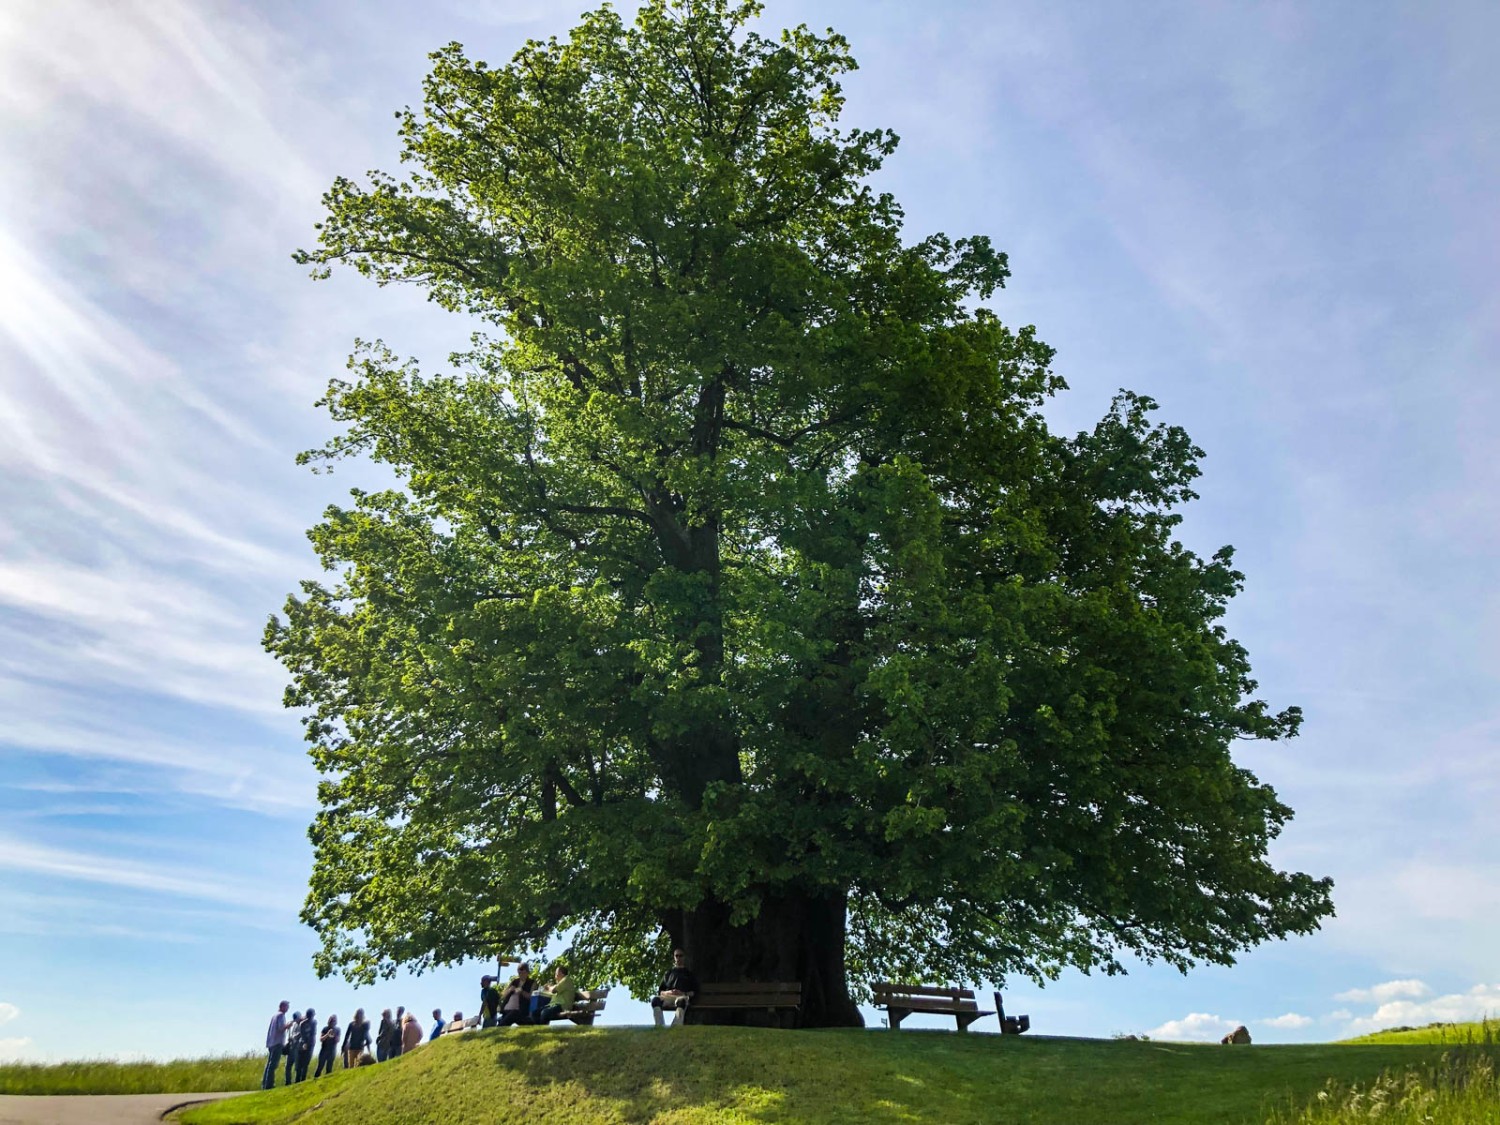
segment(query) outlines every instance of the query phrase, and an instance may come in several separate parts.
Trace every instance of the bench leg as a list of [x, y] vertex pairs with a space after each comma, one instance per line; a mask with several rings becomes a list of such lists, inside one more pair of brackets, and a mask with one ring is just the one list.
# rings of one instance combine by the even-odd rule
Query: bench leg
[[980, 1018], [977, 1014], [969, 1013], [955, 1013], [958, 1031], [961, 1033], [966, 1032], [969, 1024]]
[[889, 1025], [891, 1030], [899, 1030], [902, 1020], [910, 1013], [909, 1010], [899, 1009], [888, 1009], [888, 1017]]

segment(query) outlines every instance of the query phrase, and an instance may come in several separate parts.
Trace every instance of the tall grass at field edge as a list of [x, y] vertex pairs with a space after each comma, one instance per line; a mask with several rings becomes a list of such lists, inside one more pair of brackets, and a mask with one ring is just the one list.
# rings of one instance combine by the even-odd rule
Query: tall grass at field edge
[[259, 1089], [266, 1059], [263, 1053], [165, 1061], [122, 1062], [108, 1059], [82, 1060], [43, 1064], [23, 1063], [0, 1064], [0, 1095], [131, 1094], [243, 1091]]

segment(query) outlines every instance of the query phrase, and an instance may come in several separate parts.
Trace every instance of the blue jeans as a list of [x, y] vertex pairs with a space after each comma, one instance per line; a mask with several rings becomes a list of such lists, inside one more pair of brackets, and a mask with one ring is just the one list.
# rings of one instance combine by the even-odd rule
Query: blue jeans
[[268, 1090], [274, 1088], [276, 1073], [283, 1051], [283, 1045], [279, 1044], [268, 1048], [268, 1061], [263, 1075], [262, 1088]]

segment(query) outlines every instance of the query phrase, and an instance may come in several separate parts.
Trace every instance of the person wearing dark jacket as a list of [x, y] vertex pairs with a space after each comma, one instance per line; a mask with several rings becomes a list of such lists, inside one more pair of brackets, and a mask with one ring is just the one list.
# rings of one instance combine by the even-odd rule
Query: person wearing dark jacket
[[399, 1039], [399, 1030], [393, 1022], [390, 1009], [384, 1009], [376, 1038], [376, 1062], [384, 1062], [391, 1057], [393, 1041]]
[[284, 1052], [284, 1085], [291, 1085], [294, 1079], [295, 1066], [301, 1038], [301, 1029], [303, 1016], [301, 1012], [293, 1012], [292, 1016], [287, 1025], [287, 1041]]
[[328, 1021], [319, 1038], [320, 1047], [317, 1066], [313, 1075], [315, 1079], [326, 1073], [331, 1074], [334, 1068], [335, 1058], [339, 1049], [340, 1031], [337, 1025], [337, 1015], [329, 1015]]
[[480, 1000], [481, 1024], [482, 1028], [491, 1028], [497, 1026], [499, 1018], [500, 990], [495, 985], [496, 977], [489, 975], [484, 975], [481, 979], [481, 995]]
[[387, 1056], [392, 1059], [397, 1057], [403, 1053], [404, 1047], [403, 1025], [406, 1012], [404, 1006], [398, 1006], [393, 1019], [393, 1033]]
[[306, 1080], [318, 1032], [315, 1009], [308, 1008], [298, 1029], [296, 1044], [296, 1081], [300, 1082]]
[[532, 996], [535, 984], [530, 975], [529, 965], [522, 961], [517, 967], [517, 975], [511, 979], [501, 994], [499, 1022], [500, 1027], [531, 1023]]
[[674, 1010], [673, 1026], [682, 1022], [691, 1000], [698, 987], [695, 975], [687, 968], [684, 951], [680, 949], [673, 949], [673, 968], [666, 973], [661, 984], [658, 995], [651, 1000], [654, 1023], [658, 1027], [664, 1026], [663, 1006], [671, 1006]]
[[370, 1025], [364, 1014], [363, 1009], [357, 1009], [354, 1016], [346, 1030], [343, 1041], [344, 1065], [345, 1069], [360, 1065], [360, 1058], [369, 1046], [371, 1038]]

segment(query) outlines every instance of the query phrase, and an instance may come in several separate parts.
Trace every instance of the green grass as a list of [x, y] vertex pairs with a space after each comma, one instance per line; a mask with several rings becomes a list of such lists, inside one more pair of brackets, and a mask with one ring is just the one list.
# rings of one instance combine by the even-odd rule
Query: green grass
[[259, 1088], [265, 1062], [265, 1054], [256, 1054], [161, 1062], [118, 1062], [106, 1060], [87, 1060], [50, 1064], [0, 1064], [0, 1094], [38, 1095], [49, 1094], [132, 1094], [253, 1090]]
[[1443, 1048], [1416, 1046], [1265, 1046], [1239, 1047], [921, 1032], [836, 1031], [790, 1032], [708, 1027], [673, 1029], [523, 1029], [468, 1034], [434, 1043], [395, 1061], [317, 1082], [201, 1107], [182, 1115], [188, 1125], [367, 1125], [371, 1122], [418, 1122], [696, 1125], [709, 1122], [895, 1125], [910, 1122], [1037, 1125], [1200, 1125], [1259, 1125], [1273, 1115], [1313, 1103], [1331, 1080], [1342, 1087], [1376, 1082], [1384, 1071], [1440, 1063]]
[[1500, 1117], [1500, 1074], [1496, 1074], [1500, 1055], [1492, 1046], [1457, 1048], [1435, 1064], [1387, 1073], [1371, 1083], [1349, 1087], [1331, 1083], [1309, 1103], [1274, 1115], [1267, 1125], [1362, 1125], [1371, 1121], [1389, 1125], [1493, 1125]]
[[1434, 1044], [1450, 1046], [1500, 1045], [1500, 1020], [1483, 1020], [1475, 1023], [1432, 1023], [1420, 1028], [1402, 1028], [1383, 1031], [1343, 1041], [1349, 1044]]

